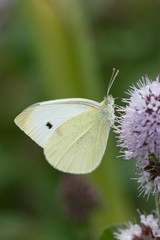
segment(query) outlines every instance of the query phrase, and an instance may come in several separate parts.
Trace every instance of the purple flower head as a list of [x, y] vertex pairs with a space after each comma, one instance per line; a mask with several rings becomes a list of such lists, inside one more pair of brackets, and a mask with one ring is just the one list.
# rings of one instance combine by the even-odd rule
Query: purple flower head
[[127, 159], [133, 158], [141, 162], [152, 159], [158, 161], [160, 154], [160, 87], [159, 76], [157, 76], [156, 81], [149, 81], [148, 75], [137, 82], [137, 86], [132, 86], [128, 93], [131, 97], [128, 99], [123, 99], [123, 102], [126, 102], [128, 105], [124, 108], [120, 108], [119, 111], [123, 112], [119, 120], [120, 126], [119, 146], [122, 147], [122, 151], [124, 152], [124, 158]]
[[158, 219], [156, 218], [151, 214], [147, 216], [143, 215], [140, 216], [140, 224], [135, 224], [129, 223], [128, 227], [126, 229], [122, 228], [119, 228], [117, 233], [114, 234], [116, 239], [121, 240], [160, 240], [160, 230], [158, 224]]
[[139, 186], [140, 192], [140, 194], [144, 193], [144, 195], [148, 195], [148, 198], [151, 192], [153, 195], [159, 193], [160, 191], [160, 163], [158, 162], [150, 161], [146, 161], [146, 163], [142, 165], [139, 165], [138, 167], [140, 171], [140, 173], [138, 173], [140, 176], [139, 180], [138, 178], [138, 183], [140, 183], [140, 188]]

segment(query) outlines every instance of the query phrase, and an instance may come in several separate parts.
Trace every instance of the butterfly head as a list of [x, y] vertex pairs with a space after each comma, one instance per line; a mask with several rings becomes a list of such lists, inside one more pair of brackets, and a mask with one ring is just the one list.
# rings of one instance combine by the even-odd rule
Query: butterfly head
[[104, 98], [104, 101], [106, 105], [110, 105], [114, 107], [114, 97], [113, 99], [112, 95], [108, 95], [108, 96]]
[[114, 110], [114, 97], [113, 99], [112, 95], [108, 95], [108, 96], [104, 98], [104, 99], [101, 103], [102, 108], [105, 108], [103, 109], [108, 108], [113, 108]]

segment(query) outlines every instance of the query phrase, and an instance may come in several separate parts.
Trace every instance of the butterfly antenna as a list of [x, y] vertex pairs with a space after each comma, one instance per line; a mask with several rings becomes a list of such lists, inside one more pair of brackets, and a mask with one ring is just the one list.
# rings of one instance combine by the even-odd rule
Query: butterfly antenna
[[115, 70], [115, 68], [113, 68], [113, 71], [108, 85], [107, 96], [108, 96], [110, 90], [112, 85], [113, 85], [113, 83], [119, 72], [119, 70]]

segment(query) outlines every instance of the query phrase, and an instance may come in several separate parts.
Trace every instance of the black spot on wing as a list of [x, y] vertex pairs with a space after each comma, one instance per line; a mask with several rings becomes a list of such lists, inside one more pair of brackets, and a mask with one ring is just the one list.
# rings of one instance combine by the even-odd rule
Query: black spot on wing
[[46, 124], [46, 128], [47, 126], [49, 130], [50, 129], [54, 126], [49, 122], [47, 122]]

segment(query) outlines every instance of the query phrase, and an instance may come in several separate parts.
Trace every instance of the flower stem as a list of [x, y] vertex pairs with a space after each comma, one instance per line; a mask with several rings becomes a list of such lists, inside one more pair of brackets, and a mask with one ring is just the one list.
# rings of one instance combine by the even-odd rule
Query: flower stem
[[160, 196], [158, 192], [155, 196], [156, 206], [157, 214], [158, 220], [158, 224], [160, 228]]

